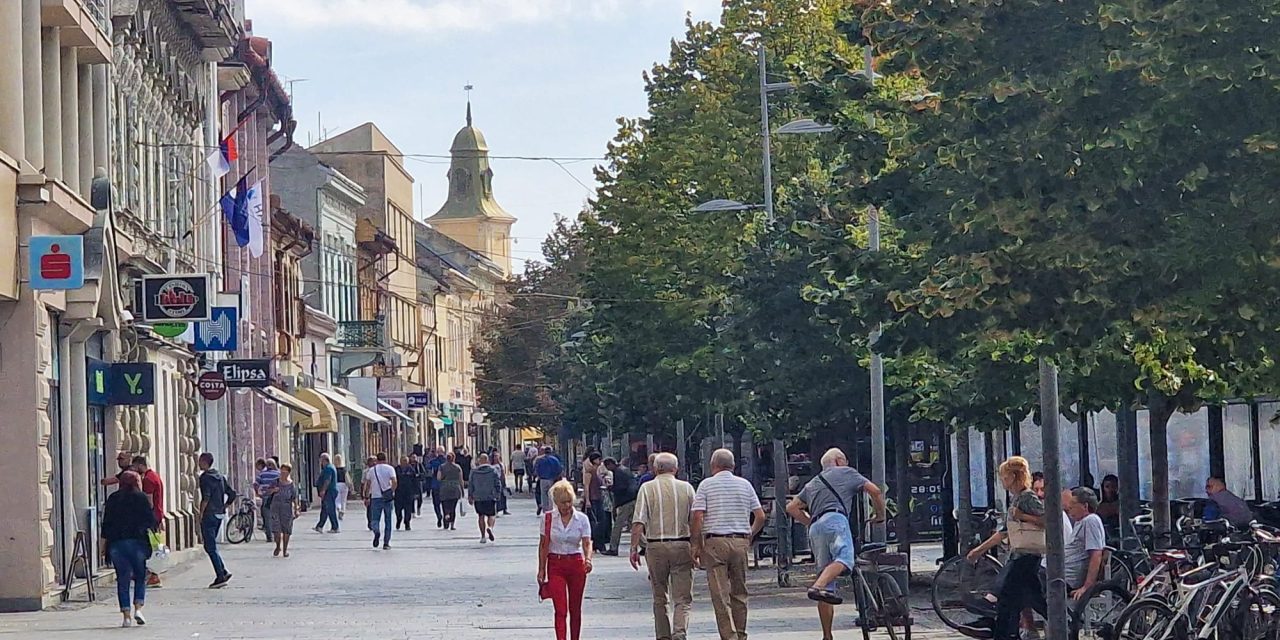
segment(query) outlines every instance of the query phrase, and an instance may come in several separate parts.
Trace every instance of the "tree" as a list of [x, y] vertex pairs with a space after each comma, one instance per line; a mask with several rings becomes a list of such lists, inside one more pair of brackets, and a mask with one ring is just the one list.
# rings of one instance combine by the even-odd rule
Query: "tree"
[[[860, 122], [841, 117], [841, 102], [820, 94], [814, 104], [845, 129], [849, 155], [864, 156], [887, 147], [898, 152], [882, 169], [848, 185], [848, 198], [858, 205], [877, 204], [890, 215], [897, 233], [894, 250], [872, 257], [833, 249], [826, 284], [810, 294], [821, 303], [856, 307], [855, 325], [886, 321], [886, 345], [926, 365], [937, 366], [955, 382], [915, 395], [915, 409], [969, 420], [964, 403], [1009, 380], [980, 384], [982, 393], [959, 393], [988, 357], [1016, 365], [1018, 360], [1047, 354], [1058, 362], [1076, 394], [1150, 409], [1158, 524], [1167, 526], [1167, 461], [1163, 459], [1167, 421], [1173, 412], [1230, 397], [1276, 390], [1274, 351], [1277, 312], [1256, 302], [1280, 294], [1275, 176], [1280, 174], [1280, 67], [1274, 64], [1280, 45], [1272, 34], [1280, 3], [1232, 0], [1209, 7], [1192, 1], [1096, 3], [1050, 1], [937, 3], [924, 0], [877, 4], [849, 23], [852, 41], [875, 43], [888, 71], [919, 74], [931, 92], [910, 103], [873, 103], [885, 117], [908, 117], [912, 125], [898, 139], [878, 140]], [[990, 405], [1012, 410], [1019, 404], [1005, 399]], [[1238, 117], [1222, 117], [1227, 104]], [[1016, 366], [1005, 374], [1022, 380]], [[1125, 379], [1128, 391], [1111, 386]]]

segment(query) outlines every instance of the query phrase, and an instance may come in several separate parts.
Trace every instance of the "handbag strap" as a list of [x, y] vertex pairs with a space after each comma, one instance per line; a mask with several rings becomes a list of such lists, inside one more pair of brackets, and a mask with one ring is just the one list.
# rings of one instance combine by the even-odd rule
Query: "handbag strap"
[[836, 500], [840, 512], [848, 519], [852, 520], [851, 509], [847, 509], [844, 504], [842, 498], [831, 483], [820, 473], [817, 475], [818, 480], [824, 484], [832, 493]]
[[548, 541], [549, 544], [551, 539], [552, 519], [552, 512], [547, 512], [545, 519], [544, 530], [544, 534]]

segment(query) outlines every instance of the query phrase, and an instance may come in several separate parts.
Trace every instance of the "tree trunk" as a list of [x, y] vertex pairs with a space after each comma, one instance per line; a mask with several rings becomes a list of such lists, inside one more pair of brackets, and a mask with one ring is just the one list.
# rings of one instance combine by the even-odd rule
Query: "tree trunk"
[[956, 431], [956, 465], [953, 471], [958, 499], [957, 530], [959, 541], [959, 554], [964, 555], [973, 547], [973, 537], [972, 514], [973, 514], [971, 470], [971, 451], [968, 428]]
[[1138, 461], [1138, 435], [1135, 411], [1125, 404], [1116, 409], [1117, 444], [1118, 448], [1117, 456], [1120, 504], [1120, 520], [1122, 536], [1128, 537], [1136, 535], [1130, 520], [1139, 514], [1140, 496]]
[[897, 536], [897, 545], [899, 553], [910, 554], [912, 536], [910, 510], [911, 494], [907, 471], [910, 456], [909, 445], [911, 440], [909, 427], [905, 426], [893, 431], [894, 443], [894, 482], [898, 513], [895, 519], [895, 529]]
[[[1171, 523], [1169, 487], [1168, 423], [1173, 411], [1173, 406], [1166, 397], [1153, 392], [1149, 397], [1148, 407], [1149, 411], [1152, 494], [1153, 523], [1157, 535], [1169, 532]], [[1158, 537], [1157, 544], [1161, 542]]]
[[[1045, 482], [1045, 528], [1047, 548], [1046, 565], [1047, 585], [1063, 584], [1064, 572], [1064, 532], [1061, 525], [1062, 501], [1062, 477], [1060, 457], [1060, 415], [1057, 367], [1047, 359], [1040, 358], [1040, 400]], [[1060, 588], [1049, 588], [1047, 596], [1046, 640], [1068, 640], [1067, 590]]]

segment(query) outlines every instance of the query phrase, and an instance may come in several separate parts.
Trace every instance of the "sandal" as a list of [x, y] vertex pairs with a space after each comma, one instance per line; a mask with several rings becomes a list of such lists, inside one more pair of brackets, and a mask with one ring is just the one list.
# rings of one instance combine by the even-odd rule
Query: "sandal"
[[810, 588], [807, 593], [808, 599], [832, 605], [840, 605], [844, 602], [841, 597], [831, 590], [815, 588]]

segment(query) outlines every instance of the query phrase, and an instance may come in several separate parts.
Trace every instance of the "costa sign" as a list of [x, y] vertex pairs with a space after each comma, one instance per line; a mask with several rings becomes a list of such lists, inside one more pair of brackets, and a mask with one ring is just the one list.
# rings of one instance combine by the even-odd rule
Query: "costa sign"
[[271, 378], [271, 359], [234, 359], [219, 361], [218, 366], [218, 371], [222, 376], [227, 388], [261, 388], [270, 386]]
[[208, 276], [199, 274], [182, 274], [180, 275], [149, 275], [142, 278], [141, 305], [143, 321], [148, 323], [199, 321], [208, 320], [210, 315]]
[[205, 400], [214, 401], [218, 400], [225, 396], [227, 388], [225, 380], [220, 372], [216, 371], [206, 371], [199, 376], [197, 385], [199, 393]]

